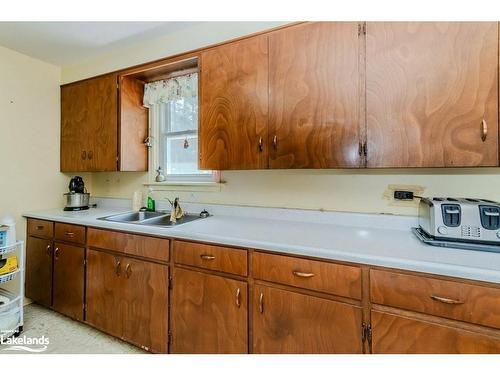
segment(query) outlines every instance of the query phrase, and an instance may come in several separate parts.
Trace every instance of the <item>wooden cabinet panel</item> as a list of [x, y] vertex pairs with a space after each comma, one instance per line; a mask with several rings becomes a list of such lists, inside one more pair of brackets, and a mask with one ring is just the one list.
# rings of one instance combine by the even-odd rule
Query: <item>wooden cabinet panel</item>
[[91, 171], [117, 171], [118, 131], [118, 110], [117, 77], [115, 73], [90, 79], [70, 84], [61, 87], [61, 163], [60, 168], [62, 172]]
[[27, 231], [29, 235], [50, 239], [53, 237], [54, 229], [54, 222], [50, 221], [35, 219], [27, 219]]
[[372, 352], [377, 354], [463, 354], [500, 353], [500, 338], [493, 337], [443, 325], [376, 311], [372, 311]]
[[253, 353], [363, 353], [361, 336], [362, 316], [362, 308], [342, 303], [260, 285], [255, 285], [253, 295]]
[[493, 288], [474, 285], [458, 282], [441, 280], [423, 276], [417, 276], [371, 269], [370, 274], [370, 286], [371, 302], [429, 314], [493, 327], [500, 328], [500, 288]]
[[120, 130], [119, 134], [120, 138], [120, 171], [148, 171], [148, 150], [144, 143], [144, 141], [148, 135], [148, 109], [143, 106], [144, 87], [144, 83], [139, 80], [132, 77], [120, 77]]
[[357, 299], [361, 299], [361, 270], [359, 267], [343, 265], [326, 262], [264, 253], [254, 251], [252, 260], [253, 264], [253, 277], [257, 279], [274, 282], [317, 291], [334, 294], [341, 296]]
[[122, 264], [119, 257], [101, 251], [87, 250], [87, 257], [86, 305], [87, 303], [86, 317], [86, 321], [93, 326], [106, 332], [114, 336], [122, 338], [123, 334], [124, 319], [126, 307], [126, 302], [121, 287], [122, 283], [119, 274], [119, 267]]
[[83, 320], [84, 286], [84, 265], [85, 249], [81, 247], [73, 246], [55, 242], [54, 247], [53, 287], [53, 308], [57, 311], [72, 318], [79, 320]]
[[208, 49], [201, 53], [200, 99], [199, 156], [201, 169], [227, 170], [232, 169], [252, 169], [267, 168], [268, 162], [267, 131], [268, 127], [268, 42], [267, 34]]
[[[498, 26], [495, 22], [370, 22], [367, 24], [366, 47], [366, 107], [368, 152], [367, 167], [447, 167], [470, 166], [498, 166]], [[482, 139], [483, 119], [487, 128], [487, 137]]]
[[125, 301], [123, 312], [123, 338], [147, 350], [159, 353], [168, 353], [168, 266], [126, 258], [122, 258], [122, 269], [121, 278], [123, 283], [120, 289], [122, 297]]
[[55, 223], [55, 231], [54, 239], [60, 241], [64, 241], [84, 245], [86, 241], [86, 227], [84, 226], [62, 223]]
[[247, 283], [205, 273], [176, 268], [174, 272], [174, 279], [172, 307], [172, 331], [173, 337], [171, 349], [172, 353], [248, 353], [248, 320]]
[[167, 262], [169, 259], [169, 247], [170, 241], [167, 239], [144, 236], [93, 228], [89, 228], [87, 233], [88, 239], [88, 246], [102, 249], [106, 249], [123, 253]]
[[180, 241], [174, 241], [173, 254], [176, 263], [188, 265], [223, 272], [246, 276], [248, 275], [247, 266], [247, 251], [245, 250], [220, 246]]
[[269, 110], [270, 168], [333, 168], [344, 167], [351, 168], [360, 166], [359, 82], [360, 74], [358, 61], [359, 57], [359, 49], [358, 22], [314, 22], [283, 29], [269, 35], [270, 103]]
[[43, 305], [50, 307], [52, 304], [52, 269], [53, 265], [52, 258], [53, 245], [51, 240], [44, 239], [28, 236], [26, 250], [26, 264], [25, 287], [25, 296]]

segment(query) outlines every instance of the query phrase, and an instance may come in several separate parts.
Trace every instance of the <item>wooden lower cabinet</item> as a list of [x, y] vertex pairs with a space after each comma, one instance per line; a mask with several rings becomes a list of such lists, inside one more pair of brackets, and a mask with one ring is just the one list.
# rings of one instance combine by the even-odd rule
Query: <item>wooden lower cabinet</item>
[[196, 354], [201, 353], [237, 354], [248, 353], [248, 320], [247, 283], [245, 282], [201, 272], [175, 268], [172, 303], [172, 341], [171, 352]]
[[57, 311], [72, 318], [79, 320], [83, 320], [84, 304], [84, 270], [85, 248], [59, 243], [54, 243], [54, 253], [53, 257], [54, 261], [53, 274], [53, 308]]
[[500, 336], [496, 338], [488, 335], [473, 332], [463, 329], [425, 321], [383, 312], [372, 311], [372, 352], [376, 354], [461, 354], [500, 353]]
[[253, 293], [253, 353], [362, 353], [363, 349], [361, 333], [362, 321], [362, 309], [356, 306], [303, 294], [261, 285], [255, 285]]
[[86, 319], [89, 324], [110, 334], [125, 340], [152, 352], [167, 353], [168, 349], [168, 266], [115, 255], [105, 252], [89, 249], [87, 257], [87, 310]]
[[51, 240], [28, 236], [26, 250], [26, 268], [25, 291], [25, 296], [40, 304], [49, 307], [52, 305], [52, 270], [53, 264], [52, 260], [53, 244]]

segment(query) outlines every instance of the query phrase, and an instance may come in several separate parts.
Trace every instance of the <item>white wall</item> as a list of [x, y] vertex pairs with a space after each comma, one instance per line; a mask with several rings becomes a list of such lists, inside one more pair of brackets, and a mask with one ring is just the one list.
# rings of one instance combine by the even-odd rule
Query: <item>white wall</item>
[[67, 189], [68, 177], [59, 172], [59, 148], [60, 120], [59, 88], [61, 71], [59, 67], [40, 61], [0, 46], [0, 218], [6, 215], [14, 216], [17, 223], [18, 239], [25, 239], [25, 220], [20, 216], [24, 211], [63, 206], [63, 194]]

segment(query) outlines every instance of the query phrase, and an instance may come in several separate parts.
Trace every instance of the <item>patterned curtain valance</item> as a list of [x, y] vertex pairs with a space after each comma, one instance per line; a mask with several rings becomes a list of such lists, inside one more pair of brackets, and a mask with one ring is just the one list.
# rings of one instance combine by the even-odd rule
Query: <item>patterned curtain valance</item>
[[180, 76], [169, 79], [152, 82], [145, 85], [144, 96], [143, 103], [145, 107], [150, 107], [157, 104], [164, 103], [181, 98], [194, 97], [198, 95], [198, 74], [196, 73], [189, 74]]

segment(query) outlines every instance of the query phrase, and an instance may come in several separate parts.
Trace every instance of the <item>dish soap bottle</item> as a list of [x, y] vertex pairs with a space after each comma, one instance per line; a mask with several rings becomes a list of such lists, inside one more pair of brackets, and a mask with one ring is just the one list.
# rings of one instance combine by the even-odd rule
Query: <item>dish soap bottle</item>
[[155, 211], [155, 200], [149, 196], [148, 195], [147, 204], [147, 210], [153, 212]]

